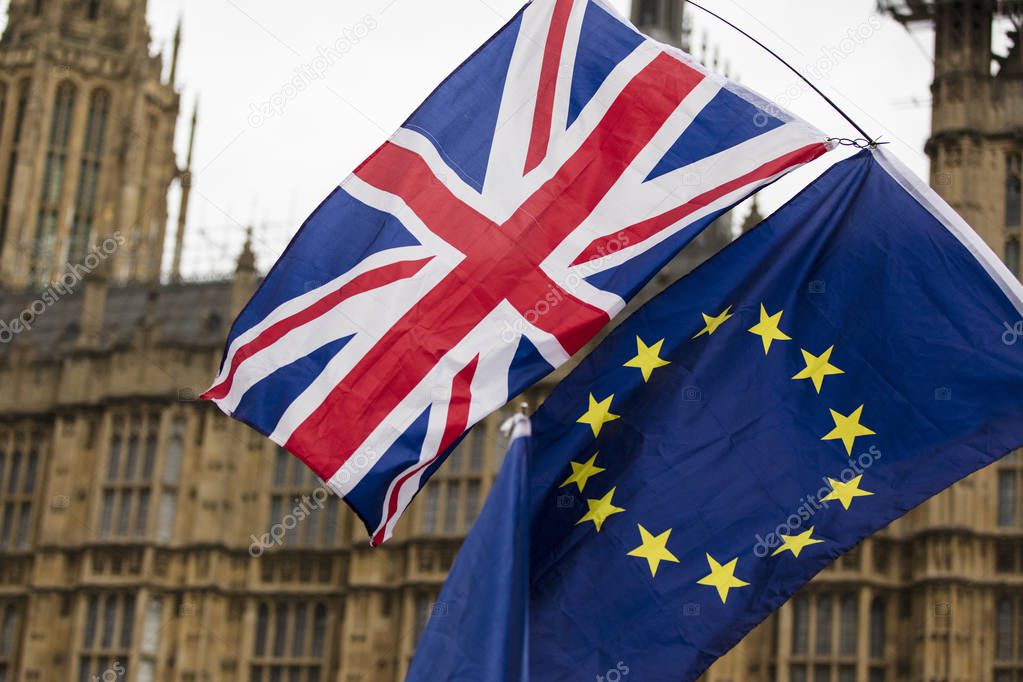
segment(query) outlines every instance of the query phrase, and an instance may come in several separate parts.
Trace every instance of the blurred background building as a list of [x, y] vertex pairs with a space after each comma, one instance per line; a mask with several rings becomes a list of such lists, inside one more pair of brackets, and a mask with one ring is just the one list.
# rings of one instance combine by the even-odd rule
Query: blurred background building
[[[171, 185], [177, 184], [186, 206], [191, 182], [190, 158], [179, 164], [172, 143], [182, 107], [175, 81], [180, 34], [170, 54], [151, 56], [145, 0], [11, 0], [8, 27], [0, 40], [0, 321], [30, 320], [24, 332], [0, 329], [0, 682], [65, 680], [335, 682], [401, 681], [426, 619], [449, 615], [435, 595], [492, 482], [505, 448], [496, 428], [511, 407], [475, 428], [405, 516], [390, 544], [370, 551], [360, 525], [297, 460], [196, 397], [215, 372], [230, 322], [260, 281], [250, 242], [239, 255], [232, 279], [196, 283], [179, 278], [184, 222], [179, 220], [169, 272], [160, 273]], [[715, 682], [1023, 682], [1023, 457], [1017, 454], [970, 478], [875, 536], [828, 569], [704, 676]], [[929, 146], [933, 183], [1019, 274], [1023, 135], [1023, 48], [1015, 31], [1013, 50], [991, 62], [994, 15], [1019, 19], [1015, 3], [917, 1], [883, 7], [909, 25], [929, 21], [936, 30], [933, 133]], [[662, 40], [688, 46], [690, 38], [682, 2], [636, 0], [632, 20]], [[664, 271], [646, 293], [660, 289], [731, 239], [731, 218], [725, 218]], [[553, 384], [551, 379], [528, 396], [533, 403]]]

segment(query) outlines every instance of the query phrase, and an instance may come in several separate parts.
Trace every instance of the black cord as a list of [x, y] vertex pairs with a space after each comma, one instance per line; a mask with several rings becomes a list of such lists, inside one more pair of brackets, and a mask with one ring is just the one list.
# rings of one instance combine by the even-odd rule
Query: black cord
[[881, 145], [890, 144], [887, 142], [881, 142], [879, 138], [872, 140], [865, 138], [845, 138], [829, 137], [826, 141], [835, 143], [842, 146], [850, 146], [860, 149], [864, 149]]
[[830, 141], [836, 141], [844, 145], [862, 147], [868, 147], [884, 143], [879, 143], [877, 138], [873, 138], [830, 98], [794, 67], [774, 51], [752, 35], [718, 14], [692, 0], [686, 0], [687, 3], [694, 6], [719, 20], [740, 33], [759, 46], [784, 65], [803, 81], [833, 108], [851, 125], [863, 136], [861, 140], [851, 140], [847, 138], [830, 138]]

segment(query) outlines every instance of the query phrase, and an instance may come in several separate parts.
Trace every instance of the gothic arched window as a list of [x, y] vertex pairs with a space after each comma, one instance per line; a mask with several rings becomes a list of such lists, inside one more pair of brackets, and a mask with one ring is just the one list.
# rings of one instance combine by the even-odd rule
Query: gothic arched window
[[994, 622], [995, 633], [993, 645], [994, 650], [993, 673], [993, 682], [1013, 682], [1023, 677], [1023, 600], [1018, 592], [999, 594], [995, 603]]
[[1023, 216], [1023, 154], [1015, 152], [1006, 155], [1006, 183], [1005, 206], [1005, 226], [1011, 228], [1020, 228]]
[[997, 604], [996, 611], [995, 656], [997, 661], [1011, 660], [1013, 652], [1013, 602], [1007, 598], [1000, 598]]
[[110, 96], [105, 90], [97, 89], [91, 94], [75, 202], [75, 210], [71, 231], [68, 255], [69, 260], [76, 263], [85, 259], [94, 225], [96, 210], [96, 202], [101, 172], [102, 158], [109, 108]]
[[796, 595], [792, 601], [792, 612], [793, 610], [792, 622], [791, 653], [794, 655], [804, 655], [808, 653], [809, 631], [809, 598], [804, 595]]
[[287, 669], [289, 679], [302, 680], [320, 680], [326, 663], [330, 658], [328, 624], [326, 604], [319, 602], [306, 602], [290, 600], [289, 602], [280, 601], [273, 603], [261, 602], [257, 608], [252, 661], [249, 679], [258, 680], [271, 680], [284, 679], [278, 673]]
[[870, 616], [870, 631], [869, 635], [870, 646], [869, 646], [871, 658], [875, 660], [882, 660], [885, 658], [886, 630], [886, 600], [882, 597], [875, 597], [871, 603]]
[[[4, 82], [0, 82], [0, 141], [2, 141], [2, 136], [5, 131], [4, 126], [8, 104], [8, 85]], [[5, 225], [0, 221], [0, 248], [2, 248], [5, 235]]]
[[839, 595], [818, 593], [795, 596], [792, 601], [792, 629], [789, 674], [790, 682], [850, 682], [855, 682], [857, 670], [858, 628], [859, 619], [857, 594], [851, 593]]
[[1011, 527], [1023, 525], [1020, 521], [1020, 486], [1023, 481], [1023, 473], [1020, 466], [1023, 462], [1018, 452], [1004, 458], [998, 463], [997, 496], [997, 524], [1002, 527]]
[[[119, 415], [112, 420], [110, 442], [102, 487], [98, 532], [99, 538], [139, 538], [152, 536], [150, 519], [159, 499], [159, 515], [155, 535], [158, 542], [167, 542], [170, 538], [170, 528], [165, 522], [167, 496], [176, 494], [176, 484], [172, 488], [165, 479], [161, 488], [157, 489], [157, 480], [160, 413], [146, 415], [136, 414], [127, 419]], [[181, 466], [176, 463], [168, 462], [167, 466]]]
[[49, 276], [57, 230], [57, 225], [65, 178], [68, 153], [68, 147], [77, 89], [71, 82], [65, 81], [59, 85], [56, 94], [50, 124], [49, 136], [33, 252], [33, 280], [42, 284]]
[[0, 670], [5, 674], [10, 670], [14, 669], [14, 659], [19, 638], [21, 621], [21, 610], [15, 602], [3, 602], [0, 611], [0, 651]]
[[0, 243], [1, 245], [9, 223], [9, 211], [13, 193], [15, 172], [17, 165], [19, 148], [24, 120], [27, 107], [28, 94], [30, 82], [26, 79], [18, 83], [15, 96], [16, 96], [14, 125], [8, 153], [3, 182], [3, 192], [0, 198]]
[[[300, 500], [321, 485], [313, 472], [304, 465], [298, 458], [294, 457], [282, 448], [277, 448], [270, 485], [270, 506], [267, 527], [271, 532], [275, 527], [288, 531], [279, 536], [281, 544], [292, 547], [333, 547], [337, 541], [338, 518], [340, 499], [330, 495], [321, 502], [314, 497], [316, 504], [309, 507], [304, 517], [296, 519], [293, 514], [296, 500]], [[295, 524], [286, 528], [287, 517], [291, 517]]]
[[135, 598], [133, 594], [107, 593], [102, 595], [92, 594], [85, 599], [85, 623], [79, 644], [79, 680], [102, 679], [113, 671], [119, 676], [127, 676], [127, 663], [134, 640]]
[[839, 620], [839, 653], [844, 656], [855, 656], [857, 652], [859, 614], [857, 597], [853, 594], [846, 594], [841, 598]]

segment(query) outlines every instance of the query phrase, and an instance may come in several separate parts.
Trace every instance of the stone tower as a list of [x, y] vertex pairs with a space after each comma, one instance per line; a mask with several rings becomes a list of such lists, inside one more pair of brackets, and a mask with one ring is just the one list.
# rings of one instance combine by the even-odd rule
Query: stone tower
[[[1023, 120], [1023, 46], [1020, 41], [1021, 8], [1018, 2], [997, 2], [993, 0], [947, 0], [943, 2], [885, 2], [887, 10], [905, 25], [929, 24], [935, 31], [932, 131], [926, 150], [931, 160], [931, 184], [1004, 259], [1015, 274], [1020, 275], [1021, 155], [1023, 148], [1020, 131]], [[1008, 36], [1013, 44], [1006, 56], [993, 55], [993, 25], [998, 18], [1014, 25]]]
[[677, 0], [635, 0], [632, 4], [631, 17], [632, 23], [643, 32], [662, 42], [674, 45], [689, 52], [689, 31], [684, 11], [684, 2]]
[[0, 42], [0, 284], [10, 289], [47, 284], [74, 267], [80, 270], [91, 250], [99, 249], [109, 261], [113, 281], [155, 282], [159, 277], [167, 219], [167, 189], [179, 173], [173, 149], [180, 100], [173, 83], [174, 64], [166, 65], [162, 56], [150, 54], [150, 37], [146, 17], [146, 0], [11, 0], [7, 27]]

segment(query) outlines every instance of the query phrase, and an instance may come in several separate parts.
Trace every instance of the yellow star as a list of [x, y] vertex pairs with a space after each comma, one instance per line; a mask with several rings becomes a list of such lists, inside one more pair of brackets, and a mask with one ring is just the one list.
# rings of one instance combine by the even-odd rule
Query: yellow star
[[760, 321], [748, 330], [753, 334], [761, 336], [766, 356], [767, 355], [773, 341], [787, 341], [792, 339], [778, 328], [784, 311], [780, 311], [772, 316], [768, 314], [763, 304], [761, 304], [760, 311]]
[[574, 483], [576, 484], [580, 493], [583, 492], [584, 488], [590, 477], [606, 470], [600, 467], [595, 466], [594, 462], [599, 452], [593, 455], [587, 462], [581, 464], [574, 461], [570, 462], [572, 473], [559, 487], [564, 487]]
[[695, 339], [705, 335], [713, 335], [722, 324], [733, 316], [730, 312], [733, 306], [729, 306], [721, 313], [716, 318], [703, 313], [702, 314], [706, 326], [692, 338]]
[[647, 559], [653, 577], [655, 577], [660, 561], [679, 563], [678, 559], [665, 547], [671, 532], [671, 528], [655, 537], [641, 525], [637, 524], [641, 537], [641, 545], [629, 552], [627, 555]]
[[599, 436], [603, 424], [612, 421], [617, 420], [620, 416], [611, 413], [610, 409], [614, 394], [598, 402], [591, 393], [589, 396], [589, 406], [587, 412], [577, 420], [577, 423], [589, 424], [595, 437]]
[[857, 497], [874, 495], [873, 493], [859, 488], [860, 482], [863, 476], [859, 475], [851, 480], [847, 483], [828, 478], [828, 482], [832, 487], [832, 492], [820, 499], [822, 501], [837, 500], [843, 505], [844, 509], [848, 510], [853, 499]]
[[597, 532], [600, 532], [603, 524], [611, 515], [623, 512], [625, 509], [612, 505], [612, 498], [617, 488], [612, 488], [603, 498], [597, 499], [587, 499], [589, 510], [575, 525], [579, 525], [588, 521], [592, 521], [595, 524]]
[[625, 367], [637, 368], [641, 370], [643, 376], [644, 382], [647, 382], [652, 374], [653, 370], [667, 365], [672, 363], [659, 357], [660, 352], [665, 339], [663, 339], [648, 347], [638, 335], [636, 339], [637, 342], [638, 354], [632, 359], [625, 363]]
[[798, 557], [803, 549], [814, 544], [822, 543], [824, 541], [811, 537], [814, 531], [814, 527], [812, 527], [804, 533], [793, 536], [782, 534], [779, 535], [783, 539], [783, 543], [771, 556], [775, 556], [785, 551], [791, 551], [794, 556]]
[[723, 566], [716, 561], [710, 554], [706, 555], [710, 567], [711, 573], [698, 581], [698, 584], [715, 587], [717, 590], [722, 603], [726, 603], [728, 593], [731, 588], [739, 588], [749, 585], [749, 583], [735, 577], [734, 572], [737, 566], [738, 558], [734, 559], [730, 562]]
[[807, 367], [802, 370], [793, 377], [793, 380], [811, 379], [816, 390], [820, 394], [824, 378], [829, 375], [833, 375], [844, 374], [844, 371], [830, 364], [830, 358], [835, 346], [831, 346], [819, 356], [815, 356], [804, 349], [800, 349]]
[[844, 416], [832, 409], [831, 415], [835, 423], [835, 428], [822, 438], [822, 440], [842, 440], [849, 456], [851, 456], [852, 449], [856, 438], [861, 436], [876, 435], [873, 431], [859, 422], [864, 405], [861, 405], [848, 416]]

